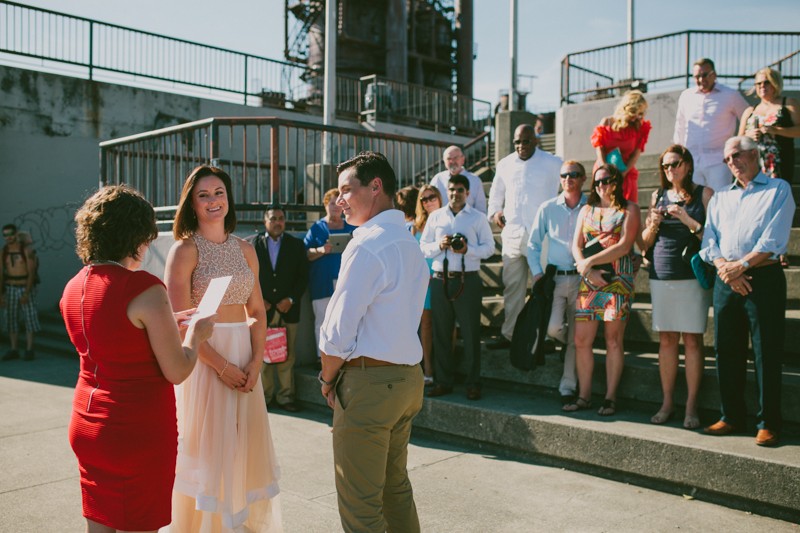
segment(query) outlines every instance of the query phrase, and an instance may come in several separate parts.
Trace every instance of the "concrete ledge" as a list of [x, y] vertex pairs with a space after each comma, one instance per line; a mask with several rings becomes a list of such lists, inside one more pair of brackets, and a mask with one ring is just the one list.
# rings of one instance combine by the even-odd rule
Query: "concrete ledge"
[[[425, 399], [423, 410], [414, 422], [415, 427], [499, 446], [506, 449], [587, 465], [611, 473], [635, 475], [681, 486], [701, 500], [704, 493], [741, 502], [763, 514], [800, 519], [800, 438], [785, 437], [780, 448], [766, 449], [756, 447], [751, 436], [712, 437], [672, 426], [654, 426], [645, 422], [639, 413], [624, 410], [614, 417], [600, 418], [591, 410], [564, 417], [556, 399], [542, 394], [526, 394], [487, 386], [483, 401], [467, 402], [462, 387], [457, 387], [455, 393], [441, 398]], [[301, 369], [297, 375], [298, 399], [318, 405], [323, 403], [313, 371]]]

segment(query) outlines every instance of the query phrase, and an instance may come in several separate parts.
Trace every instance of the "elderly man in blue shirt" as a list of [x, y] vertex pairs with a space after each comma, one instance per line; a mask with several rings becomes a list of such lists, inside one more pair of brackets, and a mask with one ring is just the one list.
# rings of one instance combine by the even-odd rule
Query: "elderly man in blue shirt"
[[577, 384], [575, 354], [574, 330], [576, 301], [580, 286], [580, 280], [571, 248], [581, 207], [586, 204], [586, 198], [582, 191], [586, 176], [585, 169], [581, 163], [571, 160], [565, 162], [560, 169], [562, 193], [541, 205], [534, 220], [527, 246], [527, 259], [534, 283], [542, 277], [541, 253], [545, 236], [548, 240], [547, 263], [555, 266], [556, 270], [552, 309], [547, 330], [547, 335], [565, 344], [563, 373], [559, 385], [559, 390], [563, 404], [568, 405], [574, 401]]
[[724, 150], [724, 160], [736, 180], [729, 188], [714, 195], [709, 203], [701, 257], [717, 267], [717, 276], [713, 294], [717, 369], [721, 400], [721, 420], [704, 429], [707, 434], [724, 435], [744, 431], [746, 423], [745, 389], [749, 331], [752, 339], [759, 410], [756, 414], [758, 432], [755, 444], [762, 446], [777, 445], [781, 428], [781, 358], [783, 350], [785, 322], [786, 279], [778, 258], [787, 248], [795, 207], [790, 186], [783, 180], [769, 178], [760, 171], [758, 151], [754, 141], [744, 135], [727, 140]]

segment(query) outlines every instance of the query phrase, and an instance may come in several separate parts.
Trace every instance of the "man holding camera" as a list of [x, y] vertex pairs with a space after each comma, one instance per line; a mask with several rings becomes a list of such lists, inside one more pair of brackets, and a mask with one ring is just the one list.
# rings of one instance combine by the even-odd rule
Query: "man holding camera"
[[455, 320], [459, 322], [464, 344], [464, 356], [468, 372], [466, 383], [468, 400], [478, 400], [481, 396], [480, 369], [480, 337], [481, 281], [479, 275], [480, 261], [494, 254], [494, 241], [488, 221], [482, 213], [467, 205], [467, 199], [470, 193], [468, 179], [461, 174], [450, 177], [448, 188], [448, 205], [437, 210], [431, 214], [421, 237], [420, 244], [424, 257], [433, 259], [433, 276], [431, 280], [431, 306], [433, 321], [434, 386], [427, 392], [429, 397], [446, 395], [453, 391], [455, 364], [452, 352], [452, 333]]

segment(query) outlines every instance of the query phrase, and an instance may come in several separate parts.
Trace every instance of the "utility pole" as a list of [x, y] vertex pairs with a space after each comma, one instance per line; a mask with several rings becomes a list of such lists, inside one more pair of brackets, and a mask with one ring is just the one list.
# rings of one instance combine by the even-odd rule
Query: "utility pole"
[[[336, 44], [338, 31], [337, 18], [337, 0], [326, 0], [325, 23], [324, 79], [323, 100], [323, 109], [324, 113], [323, 124], [327, 126], [332, 126], [335, 119], [336, 97]], [[332, 159], [331, 136], [329, 132], [324, 132], [322, 142], [322, 164], [330, 164]]]
[[511, 70], [511, 74], [509, 96], [509, 111], [516, 111], [517, 81], [517, 0], [510, 0], [510, 48]]

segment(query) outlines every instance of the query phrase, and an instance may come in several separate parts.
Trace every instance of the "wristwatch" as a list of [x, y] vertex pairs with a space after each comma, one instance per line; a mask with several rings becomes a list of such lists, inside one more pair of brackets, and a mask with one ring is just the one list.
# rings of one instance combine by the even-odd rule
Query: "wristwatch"
[[748, 270], [750, 267], [751, 266], [749, 262], [745, 260], [740, 260], [741, 265], [743, 266], [745, 270]]
[[322, 371], [320, 371], [317, 377], [318, 380], [321, 385], [329, 386], [333, 386], [335, 383], [335, 378], [331, 381], [327, 381], [323, 378], [322, 373]]

